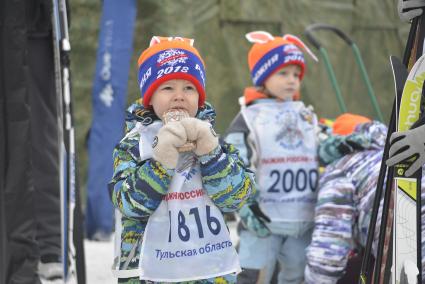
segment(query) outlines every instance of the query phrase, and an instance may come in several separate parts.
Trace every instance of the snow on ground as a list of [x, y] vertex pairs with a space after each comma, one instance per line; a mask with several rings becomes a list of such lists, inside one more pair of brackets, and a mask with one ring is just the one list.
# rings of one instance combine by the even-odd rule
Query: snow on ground
[[[111, 241], [91, 241], [86, 239], [84, 242], [85, 251], [86, 277], [86, 284], [114, 284], [117, 282], [114, 278], [112, 274], [111, 269], [113, 259], [114, 243], [112, 237]], [[64, 281], [62, 279], [50, 280], [41, 279], [41, 284], [64, 284]], [[76, 279], [72, 279], [69, 283], [76, 284]]]
[[114, 244], [113, 240], [108, 242], [104, 242], [85, 240], [85, 248], [86, 270], [86, 274], [87, 284], [109, 284], [116, 283], [111, 271], [111, 268], [113, 260], [114, 250]]

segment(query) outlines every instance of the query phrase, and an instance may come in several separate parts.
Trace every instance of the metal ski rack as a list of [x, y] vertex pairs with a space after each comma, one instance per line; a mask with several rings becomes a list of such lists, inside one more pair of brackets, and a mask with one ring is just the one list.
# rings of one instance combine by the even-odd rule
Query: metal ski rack
[[372, 103], [374, 109], [379, 120], [383, 122], [383, 116], [379, 106], [364, 64], [358, 47], [354, 42], [349, 36], [339, 29], [333, 26], [327, 24], [319, 23], [308, 26], [305, 31], [305, 34], [310, 43], [319, 51], [322, 57], [325, 64], [326, 70], [330, 79], [333, 88], [336, 94], [337, 99], [339, 107], [342, 113], [347, 112], [347, 109], [338, 84], [337, 81], [334, 70], [330, 61], [327, 50], [323, 46], [313, 34], [314, 31], [322, 30], [326, 31], [330, 31], [334, 33], [350, 46], [354, 55], [355, 60], [360, 72], [363, 81], [367, 89], [369, 97]]

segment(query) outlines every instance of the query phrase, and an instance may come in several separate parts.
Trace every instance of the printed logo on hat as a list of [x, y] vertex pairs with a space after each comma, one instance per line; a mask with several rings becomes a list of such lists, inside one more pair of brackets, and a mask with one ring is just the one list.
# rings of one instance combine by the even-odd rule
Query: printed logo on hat
[[144, 86], [147, 80], [151, 77], [152, 73], [152, 68], [150, 68], [146, 70], [141, 76], [139, 80], [140, 81], [140, 85], [139, 86], [141, 90]]
[[156, 62], [156, 66], [158, 69], [156, 79], [160, 78], [164, 75], [180, 72], [187, 73], [189, 70], [189, 66], [187, 66], [187, 62], [189, 58], [188, 54], [185, 51], [176, 49], [168, 49], [158, 55], [158, 58]]
[[302, 54], [302, 53], [295, 45], [291, 44], [288, 44], [283, 46], [283, 52], [286, 53], [298, 53]]
[[284, 59], [283, 64], [285, 64], [289, 62], [294, 62], [300, 64], [304, 64], [304, 62], [305, 62], [303, 53], [294, 45], [290, 44], [288, 45], [284, 45], [283, 48]]
[[279, 60], [279, 54], [277, 53], [271, 52], [267, 54], [255, 65], [252, 72], [253, 76], [254, 77], [252, 77], [254, 85], [261, 85], [270, 72], [269, 70], [275, 68], [276, 64]]
[[167, 64], [167, 66], [174, 66], [180, 63], [185, 65], [188, 58], [188, 56], [184, 51], [175, 49], [169, 49], [163, 52], [164, 53], [159, 54], [157, 62], [157, 67], [164, 66], [162, 65]]

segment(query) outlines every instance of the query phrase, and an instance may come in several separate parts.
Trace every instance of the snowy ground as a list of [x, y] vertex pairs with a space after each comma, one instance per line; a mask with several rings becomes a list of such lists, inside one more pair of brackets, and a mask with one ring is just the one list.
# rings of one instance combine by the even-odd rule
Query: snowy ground
[[114, 244], [112, 240], [109, 242], [100, 242], [85, 240], [86, 271], [87, 280], [86, 283], [91, 284], [111, 284], [116, 282], [111, 273], [111, 269], [113, 258]]
[[[87, 279], [86, 283], [91, 284], [112, 284], [117, 282], [113, 277], [111, 272], [111, 268], [113, 257], [114, 244], [112, 240], [109, 242], [98, 242], [86, 240], [85, 241], [86, 270], [87, 275]], [[228, 224], [231, 234], [231, 238], [235, 246], [238, 239], [236, 232], [236, 226], [235, 222], [229, 222]]]
[[[84, 244], [85, 248], [86, 266], [86, 284], [114, 284], [117, 282], [113, 277], [111, 272], [111, 268], [113, 257], [114, 244], [112, 240], [108, 242], [100, 242], [85, 240]], [[58, 280], [49, 281], [41, 279], [42, 284], [64, 284], [63, 280], [56, 279]], [[71, 281], [72, 284], [77, 282]]]

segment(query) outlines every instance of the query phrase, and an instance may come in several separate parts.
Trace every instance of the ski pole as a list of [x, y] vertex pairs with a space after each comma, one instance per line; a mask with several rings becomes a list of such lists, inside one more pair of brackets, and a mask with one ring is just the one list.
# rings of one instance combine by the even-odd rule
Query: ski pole
[[[381, 221], [379, 233], [379, 238], [377, 252], [376, 262], [374, 266], [374, 283], [380, 283], [381, 277], [381, 270], [385, 273], [386, 267], [387, 262], [385, 260], [384, 268], [380, 267], [382, 266], [384, 251], [385, 240], [389, 214], [390, 206], [393, 206], [393, 202], [391, 202], [392, 197], [394, 172], [394, 168], [392, 166], [388, 171], [387, 180], [384, 195], [384, 201], [383, 205]], [[393, 224], [390, 222], [390, 226]], [[372, 242], [374, 238], [372, 237]], [[390, 258], [393, 256], [389, 256]], [[374, 235], [372, 232], [373, 237]]]
[[[393, 115], [391, 115], [390, 122], [387, 135], [382, 159], [380, 167], [380, 171], [378, 179], [372, 211], [371, 217], [368, 230], [368, 234], [361, 267], [360, 278], [359, 283], [364, 284], [369, 284], [371, 279], [371, 274], [368, 270], [371, 264], [371, 258], [372, 246], [374, 235], [375, 228], [378, 215], [379, 206], [382, 194], [383, 188], [383, 184], [385, 180], [385, 176], [387, 173], [387, 168], [385, 162], [388, 157], [389, 143], [389, 139], [395, 127], [395, 119]], [[393, 104], [393, 108], [392, 113], [396, 112], [395, 111], [395, 104]], [[381, 225], [383, 221], [381, 217]]]
[[[3, 189], [4, 191], [3, 169], [4, 168], [0, 167], [1, 172], [0, 173], [0, 249], [1, 253], [0, 254], [0, 284], [6, 284], [6, 279], [5, 279], [7, 267], [6, 258], [7, 255], [6, 250], [7, 246], [6, 239], [7, 230], [6, 232], [6, 226], [5, 222], [6, 222], [4, 198], [4, 194]], [[3, 147], [1, 150], [0, 151], [3, 151]]]
[[[0, 284], [6, 284], [7, 261], [6, 257], [8, 254], [6, 250], [7, 248], [7, 234], [5, 200], [5, 178], [6, 172], [5, 167], [5, 163], [1, 162], [0, 165]], [[6, 159], [6, 150], [5, 139], [0, 139], [0, 161], [5, 161]], [[3, 119], [0, 123], [0, 137], [6, 137], [5, 125], [5, 121]], [[0, 117], [5, 118], [5, 112], [6, 104], [1, 104], [0, 109]], [[2, 61], [0, 64], [4, 65]]]
[[[369, 270], [371, 263], [372, 246], [381, 197], [382, 196], [383, 184], [385, 180], [385, 176], [388, 172], [387, 188], [392, 189], [392, 176], [393, 172], [388, 170], [384, 162], [388, 159], [389, 141], [391, 134], [395, 131], [396, 121], [396, 115], [398, 111], [397, 107], [396, 98], [394, 98], [393, 104], [387, 136], [380, 168], [380, 170], [370, 221], [368, 230], [368, 234], [362, 262], [359, 282], [363, 284], [371, 283], [372, 274]], [[408, 62], [414, 41], [415, 29], [415, 21], [411, 27], [403, 58], [403, 65], [406, 66]], [[381, 226], [386, 223], [386, 216], [388, 212], [382, 211]], [[401, 97], [402, 87], [404, 84], [401, 79], [401, 82], [396, 82], [399, 86], [397, 91]], [[383, 243], [382, 238], [386, 237], [380, 233], [380, 238], [377, 244]], [[397, 63], [392, 58], [393, 70], [396, 70], [395, 63]], [[380, 250], [382, 250], [383, 246], [378, 247], [378, 255]], [[407, 77], [407, 73], [401, 76]], [[378, 273], [377, 268], [374, 273]], [[387, 199], [391, 198], [387, 195]], [[397, 78], [396, 74], [393, 76]], [[377, 258], [377, 262], [379, 262], [378, 257]]]
[[[81, 216], [74, 210], [79, 210], [79, 192], [77, 188], [76, 163], [75, 134], [72, 99], [71, 92], [70, 69], [70, 63], [69, 56], [71, 48], [69, 40], [68, 25], [67, 0], [52, 0], [52, 10], [53, 44], [55, 69], [59, 132], [58, 130], [60, 164], [61, 170], [61, 202], [62, 245], [63, 277], [65, 283], [69, 282], [81, 284], [85, 284], [85, 275], [83, 254], [82, 237], [82, 231], [78, 228], [74, 228], [75, 223], [75, 217]], [[75, 250], [77, 245], [80, 250]], [[77, 266], [77, 261], [81, 264]]]
[[380, 121], [383, 121], [383, 116], [379, 106], [363, 61], [358, 47], [355, 43], [349, 36], [339, 29], [333, 26], [325, 24], [318, 23], [308, 26], [305, 33], [309, 40], [321, 53], [323, 55], [323, 49], [325, 53], [324, 59], [327, 69], [331, 68], [331, 73], [329, 73], [331, 77], [332, 84], [334, 88], [340, 95], [336, 95], [341, 97], [339, 87], [337, 87], [336, 79], [328, 58], [327, 57], [326, 51], [319, 42], [312, 34], [313, 31], [322, 30], [332, 31], [342, 39], [349, 45], [352, 50], [357, 65], [360, 71], [361, 76], [364, 83], [367, 89], [368, 95], [372, 103], [372, 105], [376, 113], [377, 117]]

